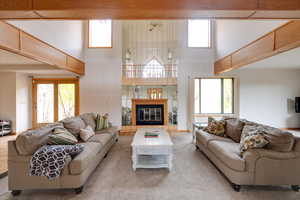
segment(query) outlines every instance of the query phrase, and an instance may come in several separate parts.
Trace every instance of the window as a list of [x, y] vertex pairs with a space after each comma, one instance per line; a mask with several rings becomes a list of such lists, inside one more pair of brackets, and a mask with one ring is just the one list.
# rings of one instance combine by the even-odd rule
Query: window
[[194, 111], [195, 113], [206, 114], [233, 114], [234, 110], [234, 78], [201, 78], [194, 80], [195, 87], [194, 88], [194, 104], [195, 102]]
[[153, 58], [152, 60], [147, 63], [144, 67], [143, 72], [143, 78], [160, 78], [165, 77], [165, 69], [164, 67], [157, 59]]
[[71, 78], [69, 79], [33, 79], [33, 85], [32, 83], [33, 91], [33, 96], [32, 100], [33, 110], [33, 127], [37, 127], [41, 126], [45, 124], [52, 123], [63, 119], [69, 117], [79, 114], [79, 80]]
[[207, 48], [211, 46], [211, 24], [210, 20], [206, 20], [202, 19], [200, 20], [188, 20], [188, 47], [205, 47]]
[[112, 47], [112, 21], [110, 20], [90, 20], [89, 23], [89, 48], [103, 48], [108, 47], [108, 48]]

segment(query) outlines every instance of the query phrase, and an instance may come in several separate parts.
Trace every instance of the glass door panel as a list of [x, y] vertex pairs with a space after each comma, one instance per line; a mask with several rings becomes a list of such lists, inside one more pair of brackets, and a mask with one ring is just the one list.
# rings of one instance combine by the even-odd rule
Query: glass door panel
[[37, 102], [36, 106], [37, 114], [37, 122], [38, 124], [45, 123], [49, 123], [54, 122], [54, 84], [37, 84]]
[[75, 115], [75, 84], [58, 84], [58, 120], [61, 120], [65, 118], [70, 117]]

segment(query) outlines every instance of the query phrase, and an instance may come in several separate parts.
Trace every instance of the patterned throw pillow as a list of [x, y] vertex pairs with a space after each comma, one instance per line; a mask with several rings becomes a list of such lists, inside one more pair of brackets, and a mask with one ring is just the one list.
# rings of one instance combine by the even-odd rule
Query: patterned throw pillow
[[205, 131], [214, 135], [220, 136], [222, 137], [226, 137], [225, 132], [225, 126], [226, 124], [225, 120], [216, 120], [210, 117], [208, 119], [208, 126], [203, 129]]
[[246, 125], [243, 130], [241, 139], [240, 144], [240, 152], [242, 156], [243, 154], [243, 153], [249, 149], [262, 148], [266, 146], [269, 143], [264, 136], [264, 131], [261, 129], [257, 127], [252, 126], [248, 126]]
[[74, 135], [70, 133], [67, 129], [63, 128], [55, 128], [52, 133], [53, 134], [49, 135], [48, 144], [55, 145], [72, 145], [77, 143], [78, 141]]
[[87, 142], [86, 141], [94, 135], [95, 135], [95, 133], [92, 127], [91, 126], [87, 126], [85, 129], [81, 129], [80, 133], [80, 137], [83, 141]]
[[111, 127], [110, 126], [109, 120], [108, 117], [109, 116], [106, 112], [106, 114], [102, 116], [99, 114], [97, 115], [96, 120], [96, 131], [97, 131]]

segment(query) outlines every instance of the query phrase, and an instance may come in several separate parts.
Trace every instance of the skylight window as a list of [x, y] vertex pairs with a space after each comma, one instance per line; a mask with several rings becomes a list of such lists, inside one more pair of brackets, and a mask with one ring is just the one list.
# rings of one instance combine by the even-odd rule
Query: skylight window
[[112, 46], [112, 21], [110, 20], [90, 20], [89, 23], [89, 48], [111, 48]]
[[209, 48], [211, 45], [211, 24], [210, 20], [202, 19], [200, 20], [188, 20], [188, 47], [196, 47]]

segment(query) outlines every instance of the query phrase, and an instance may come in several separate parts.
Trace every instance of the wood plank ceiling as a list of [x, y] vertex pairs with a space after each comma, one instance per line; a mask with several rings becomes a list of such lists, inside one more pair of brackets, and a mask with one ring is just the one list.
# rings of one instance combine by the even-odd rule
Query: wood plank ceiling
[[300, 0], [177, 0], [179, 1], [170, 0], [84, 0], [0, 0], [0, 19], [87, 19], [100, 18], [123, 19], [173, 19], [196, 18], [239, 18], [244, 19], [271, 18], [300, 19]]
[[285, 24], [268, 33], [254, 41], [223, 58], [222, 58], [215, 62], [214, 67], [215, 74], [220, 74], [255, 62], [278, 54], [295, 48], [300, 47], [300, 20], [293, 20]]
[[29, 34], [14, 26], [3, 21], [0, 21], [0, 49], [1, 49], [35, 60], [40, 61], [40, 62], [54, 66], [60, 69], [66, 70], [80, 75], [84, 75], [85, 69], [85, 63], [75, 58], [39, 39]]

